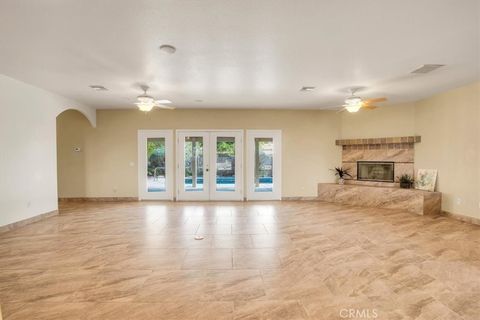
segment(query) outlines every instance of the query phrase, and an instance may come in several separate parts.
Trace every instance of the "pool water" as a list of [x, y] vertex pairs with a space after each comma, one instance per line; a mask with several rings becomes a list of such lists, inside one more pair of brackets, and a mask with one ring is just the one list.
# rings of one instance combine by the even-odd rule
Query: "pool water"
[[[235, 177], [217, 177], [216, 182], [217, 186], [216, 191], [235, 191]], [[159, 178], [155, 180], [148, 178], [148, 192], [166, 192], [165, 178]], [[259, 186], [255, 187], [256, 192], [273, 192], [273, 179], [270, 177], [263, 177], [259, 179]], [[203, 177], [197, 177], [197, 183], [195, 189], [192, 185], [192, 178], [185, 178], [185, 191], [203, 191]]]

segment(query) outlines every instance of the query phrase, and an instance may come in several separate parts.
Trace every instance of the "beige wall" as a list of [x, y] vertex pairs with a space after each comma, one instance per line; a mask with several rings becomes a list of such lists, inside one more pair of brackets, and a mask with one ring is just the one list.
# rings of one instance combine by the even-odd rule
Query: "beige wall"
[[415, 103], [408, 103], [392, 106], [387, 106], [372, 110], [367, 110], [356, 113], [341, 112], [341, 139], [370, 138], [389, 137], [408, 136], [413, 135], [414, 129]]
[[[142, 129], [282, 129], [282, 137], [283, 197], [299, 196], [315, 196], [317, 191], [317, 183], [333, 181], [333, 175], [329, 170], [341, 162], [341, 150], [333, 142], [339, 137], [340, 117], [336, 112], [328, 111], [250, 110], [155, 110], [146, 114], [133, 110], [98, 110], [97, 115], [97, 128], [91, 128], [79, 113], [75, 113], [59, 118], [59, 182], [61, 186], [59, 190], [59, 197], [137, 197], [137, 130]], [[73, 152], [73, 147], [83, 143], [83, 150], [80, 154]], [[82, 157], [84, 164], [80, 164]], [[81, 179], [82, 173], [85, 178]]]
[[480, 168], [480, 135], [479, 131], [480, 123], [480, 83], [474, 84], [443, 93], [416, 103], [415, 114], [415, 133], [422, 136], [422, 142], [416, 145], [415, 156], [415, 167], [420, 168], [434, 168], [438, 170], [437, 190], [443, 193], [442, 209], [449, 212], [480, 218], [480, 198], [479, 194]]
[[[371, 111], [364, 111], [354, 114], [325, 111], [247, 110], [177, 110], [173, 111], [157, 110], [144, 114], [135, 110], [98, 110], [97, 115], [97, 129], [91, 128], [79, 113], [66, 119], [67, 124], [59, 127], [59, 134], [64, 135], [59, 146], [59, 168], [60, 197], [82, 197], [137, 196], [137, 143], [137, 129], [283, 129], [283, 197], [316, 195], [316, 183], [334, 181], [330, 169], [341, 162], [341, 149], [333, 144], [336, 138], [368, 138], [412, 135], [417, 134], [422, 136], [422, 142], [415, 145], [415, 168], [435, 168], [439, 170], [437, 190], [444, 193], [443, 209], [450, 212], [480, 218], [480, 165], [479, 98], [480, 82], [438, 95], [419, 102], [381, 108]], [[84, 134], [84, 169], [70, 149], [81, 139], [77, 132]], [[61, 133], [60, 127], [71, 128]], [[71, 181], [79, 181], [73, 187]]]

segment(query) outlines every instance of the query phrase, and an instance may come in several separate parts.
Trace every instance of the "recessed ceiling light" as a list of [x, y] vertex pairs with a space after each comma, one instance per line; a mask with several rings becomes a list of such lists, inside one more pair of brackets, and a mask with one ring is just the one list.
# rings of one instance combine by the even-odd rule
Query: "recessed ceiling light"
[[439, 68], [445, 66], [441, 64], [424, 64], [424, 65], [411, 72], [411, 73], [416, 74], [425, 74], [433, 71]]
[[196, 99], [195, 102], [196, 102], [200, 103], [204, 101], [201, 99]]
[[101, 85], [90, 85], [89, 87], [94, 90], [97, 91], [106, 91], [109, 90], [105, 87]]
[[176, 48], [174, 46], [166, 44], [159, 46], [159, 50], [165, 53], [170, 54], [174, 54], [176, 52]]
[[304, 86], [299, 90], [302, 92], [310, 92], [315, 90], [315, 87], [311, 86]]

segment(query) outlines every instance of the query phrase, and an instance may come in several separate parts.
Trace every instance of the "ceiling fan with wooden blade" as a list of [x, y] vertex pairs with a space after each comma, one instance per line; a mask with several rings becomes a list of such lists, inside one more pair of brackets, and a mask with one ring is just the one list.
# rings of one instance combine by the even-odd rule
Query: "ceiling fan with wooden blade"
[[353, 113], [357, 112], [361, 109], [364, 108], [362, 109], [372, 110], [378, 108], [378, 106], [372, 104], [375, 103], [380, 103], [388, 100], [385, 97], [377, 98], [364, 99], [360, 97], [355, 95], [356, 90], [352, 89], [351, 91], [351, 95], [345, 99], [345, 104], [341, 107], [343, 107], [339, 112], [347, 111], [351, 113]]
[[144, 92], [143, 94], [138, 96], [137, 100], [134, 104], [142, 111], [147, 112], [152, 111], [153, 107], [157, 107], [159, 108], [172, 110], [176, 108], [167, 104], [171, 104], [171, 101], [166, 99], [156, 100], [151, 96], [150, 97], [147, 93], [147, 89], [148, 91], [149, 87], [145, 85], [142, 85], [141, 88]]

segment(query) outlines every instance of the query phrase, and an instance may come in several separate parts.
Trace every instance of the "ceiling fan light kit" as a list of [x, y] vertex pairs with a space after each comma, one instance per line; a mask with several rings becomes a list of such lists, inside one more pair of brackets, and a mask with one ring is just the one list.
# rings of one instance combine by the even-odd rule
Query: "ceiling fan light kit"
[[141, 95], [137, 97], [137, 101], [135, 104], [141, 111], [148, 112], [152, 110], [155, 105], [154, 100], [153, 98], [147, 95], [146, 94], [146, 90], [145, 90], [143, 95]]
[[383, 102], [387, 100], [386, 98], [380, 98], [364, 99], [360, 97], [355, 95], [356, 90], [352, 88], [351, 91], [351, 95], [344, 100], [345, 104], [343, 105], [343, 109], [341, 109], [341, 111], [346, 110], [351, 113], [355, 113], [359, 111], [362, 108], [370, 110], [378, 108], [377, 107], [373, 105], [370, 104], [372, 103], [379, 102]]
[[361, 104], [357, 104], [355, 105], [345, 105], [345, 109], [349, 112], [352, 113], [358, 112], [360, 110], [361, 106]]
[[144, 112], [148, 112], [152, 110], [154, 106], [153, 104], [147, 103], [138, 102], [134, 104], [139, 108], [139, 110]]
[[352, 95], [352, 96], [347, 98], [345, 101], [345, 105], [343, 105], [348, 112], [353, 113], [358, 112], [362, 106], [362, 99], [359, 97]]
[[152, 111], [153, 107], [157, 107], [165, 109], [174, 109], [174, 107], [165, 106], [164, 104], [169, 104], [172, 102], [169, 100], [164, 99], [160, 100], [156, 100], [151, 96], [147, 95], [147, 90], [150, 88], [147, 86], [142, 86], [143, 94], [137, 97], [137, 102], [133, 103], [137, 106], [140, 111], [147, 112]]

